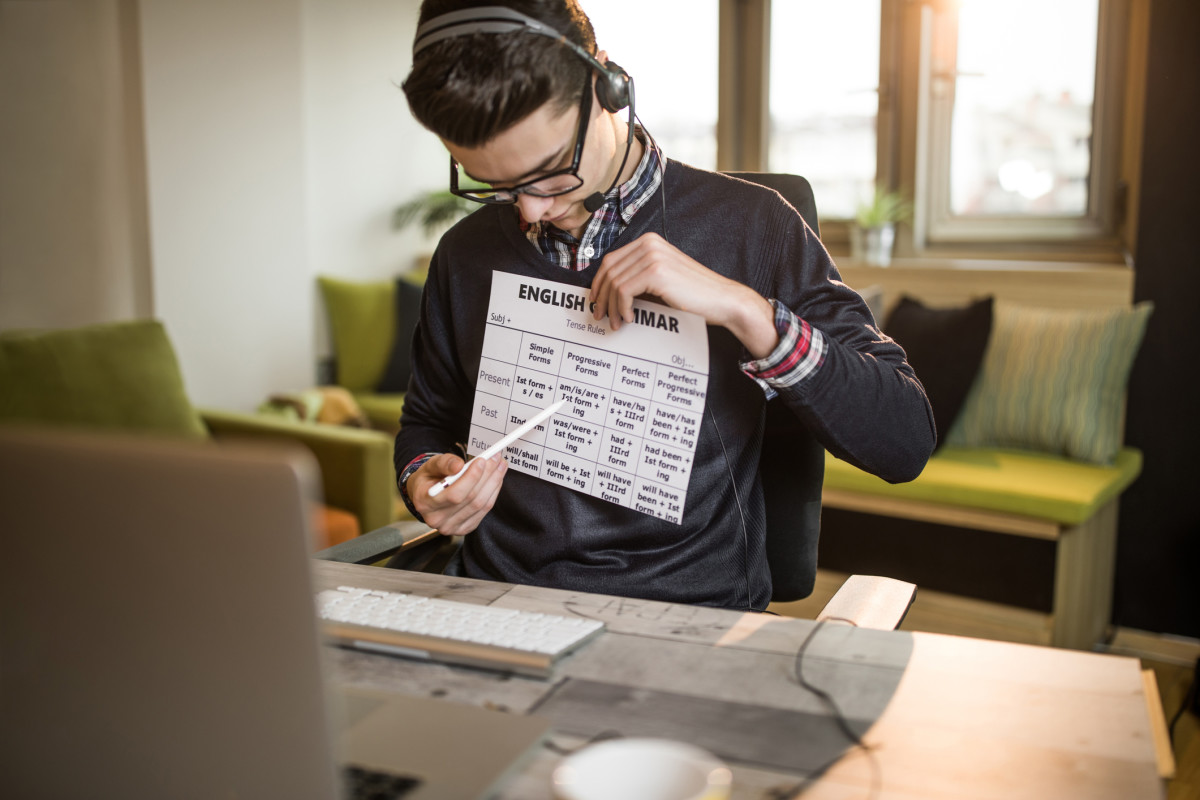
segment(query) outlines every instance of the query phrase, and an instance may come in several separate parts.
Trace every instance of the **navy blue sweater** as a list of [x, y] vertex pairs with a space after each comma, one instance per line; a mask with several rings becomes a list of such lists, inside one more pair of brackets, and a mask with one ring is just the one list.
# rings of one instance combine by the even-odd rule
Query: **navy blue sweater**
[[[707, 405], [697, 445], [682, 523], [677, 525], [510, 470], [494, 507], [463, 545], [463, 568], [468, 576], [633, 597], [739, 608], [764, 608], [772, 592], [764, 545], [764, 505], [758, 471], [766, 399], [763, 390], [738, 368], [746, 353], [729, 330], [710, 326]], [[821, 444], [838, 456], [893, 483], [918, 476], [935, 445], [933, 418], [925, 394], [899, 346], [879, 332], [863, 300], [843, 283], [824, 247], [795, 211], [770, 189], [672, 161], [667, 165], [662, 198], [656, 196], [639, 211], [614, 248], [654, 231], [707, 267], [782, 302], [826, 337], [829, 347], [822, 367], [769, 402], [786, 404]], [[515, 207], [486, 205], [457, 224], [441, 239], [431, 265], [413, 349], [413, 374], [396, 442], [395, 460], [399, 470], [420, 453], [451, 451], [467, 438], [485, 330], [492, 270], [587, 287], [599, 264], [579, 273], [549, 263], [520, 232]]]

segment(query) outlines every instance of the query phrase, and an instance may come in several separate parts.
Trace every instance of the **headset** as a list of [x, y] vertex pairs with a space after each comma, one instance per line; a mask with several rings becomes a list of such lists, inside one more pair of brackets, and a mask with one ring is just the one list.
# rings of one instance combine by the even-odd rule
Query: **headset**
[[625, 153], [614, 181], [607, 191], [594, 193], [585, 199], [584, 208], [592, 214], [605, 204], [605, 196], [615, 188], [628, 158], [633, 139], [634, 97], [633, 80], [623, 68], [611, 61], [605, 64], [554, 28], [522, 13], [503, 6], [483, 6], [460, 10], [435, 17], [418, 27], [414, 40], [413, 51], [414, 59], [423, 49], [446, 39], [478, 33], [496, 33], [523, 32], [554, 39], [578, 55], [597, 74], [596, 97], [602, 108], [613, 114], [628, 107], [630, 116]]
[[484, 6], [447, 13], [430, 20], [418, 28], [413, 44], [413, 57], [429, 46], [446, 39], [478, 33], [526, 32], [554, 39], [576, 53], [597, 75], [596, 91], [598, 100], [605, 110], [615, 113], [629, 106], [632, 98], [631, 79], [627, 72], [615, 62], [602, 63], [593, 55], [547, 24], [509, 8], [500, 6]]

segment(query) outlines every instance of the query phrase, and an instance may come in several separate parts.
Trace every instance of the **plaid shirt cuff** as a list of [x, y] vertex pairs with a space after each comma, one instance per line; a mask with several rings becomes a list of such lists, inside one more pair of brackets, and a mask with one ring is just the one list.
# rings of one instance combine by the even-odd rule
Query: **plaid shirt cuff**
[[424, 522], [422, 515], [417, 511], [410, 498], [406, 489], [407, 479], [429, 460], [439, 453], [424, 453], [415, 458], [402, 470], [398, 480], [398, 487], [401, 498], [410, 512], [417, 520]]
[[777, 300], [770, 299], [774, 312], [774, 321], [780, 340], [773, 352], [763, 359], [742, 362], [739, 367], [762, 387], [768, 399], [774, 398], [778, 389], [787, 388], [814, 375], [823, 363], [827, 349], [827, 344], [823, 335]]

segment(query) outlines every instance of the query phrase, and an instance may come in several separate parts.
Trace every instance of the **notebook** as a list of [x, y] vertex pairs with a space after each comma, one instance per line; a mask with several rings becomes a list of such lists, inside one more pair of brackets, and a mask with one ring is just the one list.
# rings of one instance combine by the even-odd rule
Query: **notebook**
[[99, 434], [0, 430], [0, 770], [0, 785], [12, 797], [242, 798], [344, 798], [343, 767], [348, 764], [399, 776], [412, 786], [405, 800], [487, 797], [535, 751], [549, 729], [545, 720], [430, 699], [329, 687], [325, 678], [309, 568], [309, 514], [318, 483], [317, 469], [308, 452], [210, 443], [186, 444]]

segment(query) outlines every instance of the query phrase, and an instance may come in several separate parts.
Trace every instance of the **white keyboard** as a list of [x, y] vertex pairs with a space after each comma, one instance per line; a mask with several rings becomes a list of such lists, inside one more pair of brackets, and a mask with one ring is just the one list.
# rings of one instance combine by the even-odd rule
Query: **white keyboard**
[[589, 619], [508, 609], [414, 595], [344, 586], [317, 593], [317, 607], [324, 633], [339, 644], [394, 655], [440, 661], [540, 677], [548, 676], [556, 660], [603, 631], [605, 623]]

